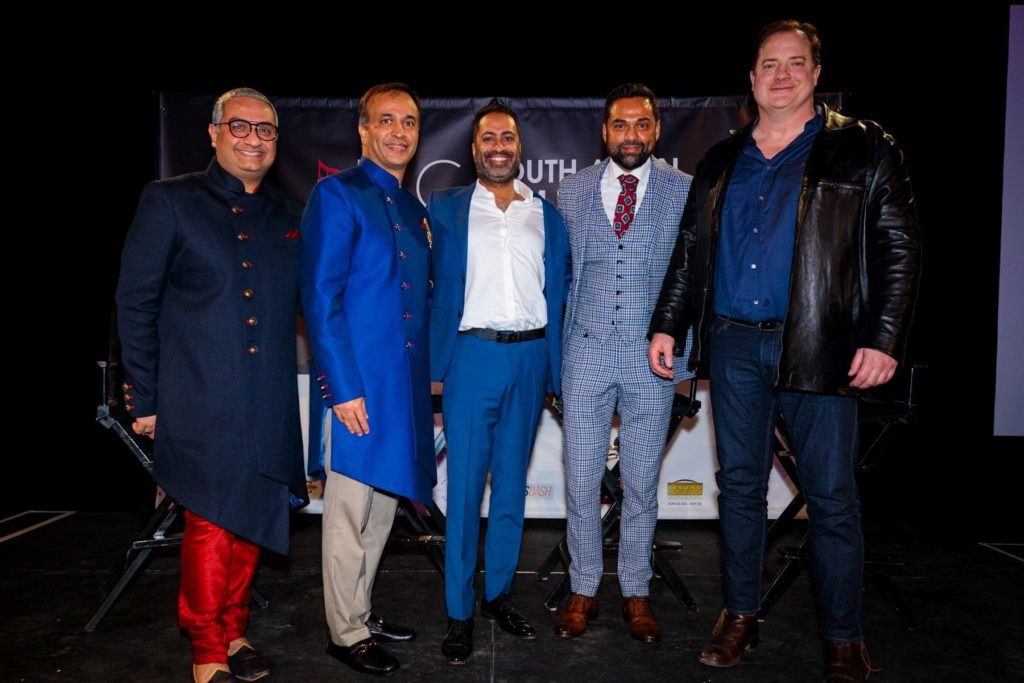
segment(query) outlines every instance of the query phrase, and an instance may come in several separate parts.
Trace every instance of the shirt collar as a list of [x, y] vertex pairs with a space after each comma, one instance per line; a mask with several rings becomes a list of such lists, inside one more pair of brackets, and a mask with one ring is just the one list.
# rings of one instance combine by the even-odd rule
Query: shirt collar
[[363, 155], [358, 161], [358, 165], [376, 185], [380, 186], [385, 189], [398, 189], [401, 185], [396, 177]]
[[[813, 137], [823, 129], [825, 121], [825, 116], [824, 107], [820, 104], [814, 104], [815, 116], [807, 121], [802, 132], [787, 148], [792, 146], [799, 141], [809, 136]], [[756, 147], [756, 143], [752, 134], [747, 137], [747, 145]], [[758, 116], [751, 122], [750, 129], [751, 132], [755, 129], [759, 120]]]
[[[519, 196], [523, 197], [524, 204], [531, 204], [535, 193], [528, 186], [517, 179], [513, 179], [513, 183], [515, 191]], [[494, 199], [494, 194], [477, 179], [475, 191], [484, 193], [487, 198]]]
[[651, 171], [653, 157], [646, 160], [641, 166], [629, 171], [621, 168], [613, 159], [609, 158], [609, 163], [607, 171], [613, 179], [618, 179], [620, 175], [626, 174], [630, 174], [634, 176], [638, 179], [638, 184], [642, 184], [646, 183]]

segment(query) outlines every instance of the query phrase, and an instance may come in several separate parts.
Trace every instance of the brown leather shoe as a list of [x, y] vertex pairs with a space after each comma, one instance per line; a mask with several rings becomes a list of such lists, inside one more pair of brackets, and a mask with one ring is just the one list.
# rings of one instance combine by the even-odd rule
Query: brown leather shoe
[[826, 683], [846, 683], [866, 681], [871, 673], [880, 671], [880, 669], [872, 667], [864, 641], [837, 643], [823, 641], [823, 647]]
[[652, 613], [648, 596], [623, 598], [622, 607], [623, 616], [627, 624], [630, 637], [643, 642], [654, 643], [661, 641], [661, 627]]
[[597, 617], [598, 613], [598, 598], [590, 597], [573, 592], [564, 610], [557, 620], [554, 628], [557, 635], [563, 638], [571, 638], [580, 636], [585, 632], [588, 621]]
[[718, 668], [732, 667], [738, 663], [742, 652], [752, 650], [758, 643], [758, 634], [757, 615], [736, 615], [723, 609], [712, 631], [712, 638], [705, 644], [698, 657], [699, 663]]

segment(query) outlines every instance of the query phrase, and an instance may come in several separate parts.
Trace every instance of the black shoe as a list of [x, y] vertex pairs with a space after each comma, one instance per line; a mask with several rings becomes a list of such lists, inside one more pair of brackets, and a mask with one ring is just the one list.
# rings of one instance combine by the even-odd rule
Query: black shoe
[[236, 683], [241, 679], [239, 679], [231, 673], [219, 669], [212, 677], [208, 679], [206, 683]]
[[264, 656], [252, 648], [243, 645], [235, 654], [228, 657], [228, 665], [232, 673], [237, 679], [249, 682], [258, 680], [270, 674], [272, 665]]
[[473, 619], [459, 620], [449, 618], [447, 631], [442, 644], [442, 652], [452, 665], [464, 665], [472, 651]]
[[533, 639], [537, 636], [534, 627], [518, 613], [508, 594], [501, 594], [492, 601], [482, 599], [480, 609], [481, 615], [490, 621], [496, 621], [501, 629], [515, 636], [525, 639]]
[[412, 641], [416, 635], [416, 631], [412, 628], [399, 625], [389, 622], [385, 622], [383, 618], [371, 612], [365, 624], [373, 638], [381, 642], [396, 643], [402, 643]]
[[347, 647], [328, 642], [326, 653], [359, 672], [375, 675], [386, 675], [392, 673], [398, 669], [400, 665], [398, 660], [391, 655], [373, 638], [367, 638]]

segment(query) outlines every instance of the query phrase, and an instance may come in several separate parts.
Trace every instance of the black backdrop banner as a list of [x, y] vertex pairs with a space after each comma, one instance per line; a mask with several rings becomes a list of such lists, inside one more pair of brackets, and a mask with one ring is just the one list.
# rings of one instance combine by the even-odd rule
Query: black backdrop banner
[[[357, 127], [358, 98], [272, 98], [279, 113], [280, 132], [277, 161], [267, 180], [303, 202], [318, 179], [354, 165], [361, 153]], [[604, 98], [509, 98], [505, 100], [519, 115], [523, 153], [520, 179], [554, 202], [559, 180], [603, 158], [604, 150], [601, 135]], [[431, 191], [474, 182], [475, 172], [470, 150], [472, 117], [490, 98], [423, 99], [419, 149], [407, 172], [405, 186], [425, 204]], [[661, 99], [661, 137], [654, 154], [689, 174], [708, 148], [751, 120], [752, 115], [747, 96]], [[215, 96], [161, 93], [158, 171], [161, 178], [204, 169], [212, 157], [207, 128]], [[834, 108], [842, 110], [843, 94], [825, 94], [820, 98]]]

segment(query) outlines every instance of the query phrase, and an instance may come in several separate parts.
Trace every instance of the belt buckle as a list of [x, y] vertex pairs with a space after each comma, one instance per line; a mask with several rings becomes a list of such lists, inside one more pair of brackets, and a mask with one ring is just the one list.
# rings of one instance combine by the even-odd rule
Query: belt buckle
[[498, 343], [514, 343], [519, 341], [519, 333], [515, 331], [505, 332], [497, 330], [495, 340]]

